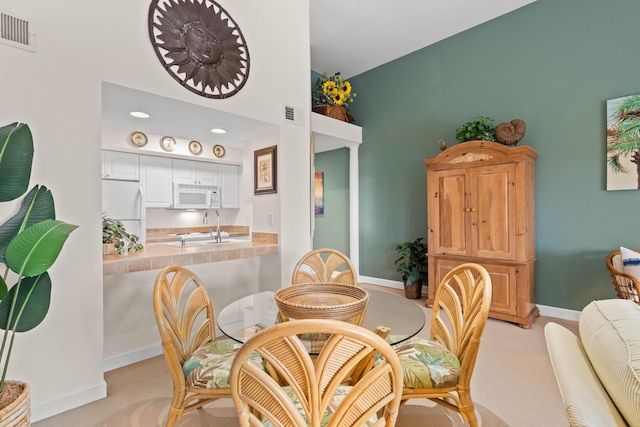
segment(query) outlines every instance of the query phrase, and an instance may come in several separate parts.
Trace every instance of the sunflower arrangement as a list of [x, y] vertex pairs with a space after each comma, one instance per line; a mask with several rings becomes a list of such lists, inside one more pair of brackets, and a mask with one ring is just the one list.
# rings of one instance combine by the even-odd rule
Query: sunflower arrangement
[[331, 76], [326, 72], [316, 80], [315, 87], [312, 96], [313, 107], [324, 105], [338, 105], [343, 107], [348, 110], [349, 105], [354, 101], [356, 94], [352, 89], [351, 83], [343, 78], [339, 71]]

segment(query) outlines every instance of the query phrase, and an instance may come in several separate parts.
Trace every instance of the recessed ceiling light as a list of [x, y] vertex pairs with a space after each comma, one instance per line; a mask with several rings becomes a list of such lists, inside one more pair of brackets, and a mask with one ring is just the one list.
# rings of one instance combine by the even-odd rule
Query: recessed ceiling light
[[142, 112], [137, 111], [133, 111], [129, 113], [131, 114], [130, 115], [137, 118], [149, 118], [150, 116], [149, 114]]
[[219, 128], [215, 128], [211, 129], [211, 132], [219, 134], [223, 134], [227, 132], [225, 129]]

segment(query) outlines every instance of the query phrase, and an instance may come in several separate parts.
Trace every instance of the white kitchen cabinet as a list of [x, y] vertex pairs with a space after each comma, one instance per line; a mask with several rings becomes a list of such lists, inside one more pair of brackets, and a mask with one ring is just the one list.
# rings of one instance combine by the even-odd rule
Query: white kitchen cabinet
[[219, 185], [219, 164], [204, 162], [177, 159], [173, 159], [173, 181], [176, 183], [189, 184], [214, 185]]
[[156, 156], [140, 155], [141, 180], [144, 184], [146, 199], [146, 207], [151, 208], [168, 208], [172, 206], [172, 159], [163, 157]]
[[116, 180], [139, 181], [140, 177], [139, 155], [137, 154], [104, 150], [102, 153], [102, 179]]
[[220, 164], [219, 166], [221, 193], [221, 208], [238, 208], [240, 203], [239, 185], [240, 173], [240, 167], [236, 165], [232, 165]]

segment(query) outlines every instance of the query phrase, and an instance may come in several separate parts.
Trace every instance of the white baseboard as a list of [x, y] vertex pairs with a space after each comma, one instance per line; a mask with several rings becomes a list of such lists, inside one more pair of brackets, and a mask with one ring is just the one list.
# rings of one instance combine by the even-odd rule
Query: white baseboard
[[402, 281], [397, 281], [366, 276], [359, 276], [359, 282], [371, 284], [391, 288], [403, 290], [404, 285]]
[[163, 354], [161, 345], [157, 344], [152, 346], [135, 350], [130, 352], [115, 356], [108, 357], [103, 360], [103, 372], [105, 372], [129, 365], [144, 360]]
[[[573, 310], [555, 307], [552, 306], [538, 305], [539, 312], [543, 316], [553, 317], [561, 319], [576, 321], [579, 319], [580, 311]], [[359, 282], [387, 287], [395, 289], [403, 289], [403, 282], [377, 278], [366, 276], [359, 276]]]
[[31, 406], [30, 422], [35, 422], [87, 404], [103, 398], [107, 396], [107, 385], [104, 380], [94, 386], [79, 390], [71, 394], [59, 398], [35, 405]]

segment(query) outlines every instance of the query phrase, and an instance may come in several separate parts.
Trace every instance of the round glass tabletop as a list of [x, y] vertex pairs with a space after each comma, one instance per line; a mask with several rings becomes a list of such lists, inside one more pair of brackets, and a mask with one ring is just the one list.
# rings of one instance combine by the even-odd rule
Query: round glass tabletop
[[[362, 326], [372, 331], [381, 326], [389, 328], [390, 332], [387, 340], [392, 344], [397, 344], [415, 335], [424, 327], [426, 318], [425, 312], [414, 302], [403, 297], [395, 294], [379, 290], [366, 289], [370, 296]], [[242, 343], [249, 337], [263, 329], [276, 324], [278, 310], [272, 290], [250, 295], [233, 302], [222, 309], [218, 316], [217, 325], [224, 334], [237, 341]]]

